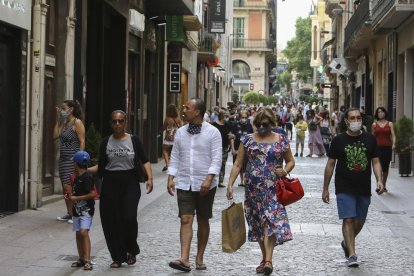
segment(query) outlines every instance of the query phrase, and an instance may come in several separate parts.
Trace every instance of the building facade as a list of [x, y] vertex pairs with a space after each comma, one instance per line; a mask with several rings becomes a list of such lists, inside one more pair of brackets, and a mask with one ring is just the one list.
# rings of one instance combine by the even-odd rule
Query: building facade
[[265, 94], [269, 94], [270, 87], [269, 80], [269, 73], [276, 63], [275, 46], [276, 48], [276, 33], [272, 24], [276, 19], [274, 5], [274, 1], [265, 0], [257, 1], [242, 0], [238, 1], [233, 1], [233, 31], [231, 35], [233, 57], [232, 55], [233, 88], [236, 93], [239, 100], [246, 92], [251, 91], [263, 92]]
[[[200, 30], [205, 23], [204, 16], [209, 3], [204, 0], [183, 0], [179, 1], [159, 0], [93, 0], [89, 1], [75, 0], [17, 0], [13, 1], [0, 1], [0, 105], [0, 126], [6, 134], [0, 140], [0, 148], [3, 159], [0, 168], [0, 212], [14, 212], [27, 208], [36, 208], [52, 200], [61, 198], [62, 189], [58, 174], [59, 140], [53, 140], [52, 134], [56, 116], [56, 108], [66, 99], [76, 100], [81, 103], [84, 113], [83, 120], [87, 131], [93, 124], [102, 137], [110, 134], [109, 118], [110, 112], [116, 109], [126, 110], [128, 117], [128, 132], [139, 135], [144, 143], [151, 162], [157, 162], [161, 156], [162, 136], [160, 132], [165, 114], [165, 107], [171, 103], [180, 106], [192, 97], [206, 98], [205, 90], [199, 91], [198, 87], [201, 63], [198, 58]], [[229, 77], [221, 72], [226, 72], [228, 62], [220, 63], [221, 73], [215, 66], [211, 68], [204, 63], [206, 79], [215, 79], [214, 92], [219, 91], [220, 101], [227, 101], [226, 93], [229, 89]], [[169, 64], [173, 64], [178, 71], [172, 71]], [[178, 78], [171, 78], [177, 72]]]

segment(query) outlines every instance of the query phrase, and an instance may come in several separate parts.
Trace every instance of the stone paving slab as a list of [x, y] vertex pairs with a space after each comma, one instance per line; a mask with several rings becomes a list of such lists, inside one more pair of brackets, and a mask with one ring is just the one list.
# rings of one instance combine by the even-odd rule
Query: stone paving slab
[[[414, 207], [412, 203], [414, 196], [414, 178], [400, 178], [396, 169], [391, 169], [388, 187], [389, 193], [379, 196], [374, 193], [365, 227], [357, 239], [357, 252], [361, 266], [355, 270], [345, 266], [345, 260], [340, 244], [342, 239], [341, 222], [337, 216], [333, 179], [330, 186], [331, 196], [331, 204], [324, 204], [321, 199], [323, 180], [323, 171], [328, 158], [297, 158], [296, 168], [291, 175], [300, 177], [305, 190], [305, 198], [287, 208], [288, 214], [293, 234], [293, 240], [276, 247], [274, 257], [275, 275], [414, 275]], [[0, 219], [0, 275], [177, 275], [181, 275], [168, 267], [168, 262], [179, 257], [179, 224], [176, 198], [166, 194], [166, 174], [160, 172], [163, 166], [161, 162], [153, 165], [155, 184], [154, 193], [142, 197], [139, 206], [139, 234], [138, 239], [142, 252], [138, 257], [138, 263], [133, 266], [124, 266], [119, 269], [109, 269], [111, 259], [104, 240], [99, 217], [99, 201], [91, 232], [92, 252], [93, 260], [96, 264], [91, 272], [70, 268], [70, 264], [77, 258], [75, 238], [70, 225], [55, 220], [64, 208], [63, 200], [43, 206], [37, 210], [28, 210]], [[257, 244], [248, 242], [236, 253], [229, 254], [221, 252], [221, 211], [228, 206], [224, 189], [218, 189], [213, 210], [214, 217], [211, 221], [211, 234], [204, 261], [208, 267], [207, 271], [193, 271], [185, 275], [257, 275], [254, 270], [261, 258], [260, 250]], [[244, 191], [242, 187], [235, 187], [235, 198], [237, 202], [244, 201]], [[196, 244], [194, 235], [191, 251], [191, 261], [194, 268]], [[227, 165], [227, 180], [232, 165], [230, 159]]]

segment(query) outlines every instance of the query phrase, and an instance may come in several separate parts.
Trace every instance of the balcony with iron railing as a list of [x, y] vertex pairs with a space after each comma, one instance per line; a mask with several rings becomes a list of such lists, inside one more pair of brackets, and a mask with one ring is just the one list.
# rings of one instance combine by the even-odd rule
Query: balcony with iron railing
[[373, 0], [372, 7], [372, 24], [374, 32], [379, 33], [385, 33], [391, 30], [396, 28], [411, 15], [414, 11], [414, 0]]
[[237, 38], [233, 39], [233, 50], [250, 50], [267, 51], [271, 51], [275, 48], [276, 44], [275, 44], [274, 40], [268, 39], [248, 39]]
[[355, 11], [348, 22], [345, 28], [345, 34], [344, 47], [346, 55], [354, 55], [356, 51], [361, 51], [370, 44], [368, 43], [372, 37], [371, 22], [370, 8], [369, 1], [361, 1], [361, 3]]
[[334, 8], [338, 8], [339, 6], [340, 1], [338, 0], [325, 0], [325, 12], [326, 14], [331, 15]]
[[203, 61], [204, 62], [210, 60], [214, 58], [217, 47], [217, 43], [211, 35], [206, 35], [203, 37], [201, 37], [198, 43], [198, 52], [197, 57], [199, 61]]
[[269, 9], [268, 1], [262, 1], [260, 2], [256, 1], [238, 0], [233, 0], [233, 8], [236, 9], [240, 9], [238, 8], [245, 9]]

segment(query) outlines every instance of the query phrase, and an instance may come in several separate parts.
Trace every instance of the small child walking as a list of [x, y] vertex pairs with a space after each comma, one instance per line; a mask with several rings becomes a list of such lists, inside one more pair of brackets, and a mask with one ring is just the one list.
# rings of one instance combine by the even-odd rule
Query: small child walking
[[92, 178], [87, 171], [88, 164], [90, 163], [90, 155], [85, 151], [77, 151], [73, 157], [75, 172], [75, 177], [73, 185], [72, 194], [66, 194], [64, 198], [69, 199], [73, 202], [73, 231], [76, 231], [76, 241], [79, 258], [76, 262], [72, 263], [71, 267], [83, 267], [84, 270], [92, 270], [93, 268], [90, 258], [91, 245], [89, 235], [89, 231], [91, 227], [95, 208], [94, 207], [95, 204], [94, 200], [95, 192], [93, 186], [93, 182]]
[[303, 115], [299, 114], [297, 116], [297, 122], [295, 126], [296, 130], [296, 152], [294, 156], [297, 157], [298, 157], [298, 153], [299, 143], [301, 146], [301, 150], [300, 157], [303, 157], [303, 153], [305, 137], [305, 131], [307, 130], [308, 126], [306, 122], [307, 121], [304, 121]]

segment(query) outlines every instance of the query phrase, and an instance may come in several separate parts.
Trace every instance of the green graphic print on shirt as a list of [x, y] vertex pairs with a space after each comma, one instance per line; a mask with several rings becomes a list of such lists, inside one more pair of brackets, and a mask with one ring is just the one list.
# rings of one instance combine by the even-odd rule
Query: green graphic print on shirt
[[368, 163], [368, 161], [366, 153], [367, 149], [365, 145], [359, 141], [352, 144], [353, 145], [350, 144], [345, 147], [345, 151], [347, 162], [347, 168], [352, 172], [358, 172], [365, 171], [367, 167]]

